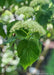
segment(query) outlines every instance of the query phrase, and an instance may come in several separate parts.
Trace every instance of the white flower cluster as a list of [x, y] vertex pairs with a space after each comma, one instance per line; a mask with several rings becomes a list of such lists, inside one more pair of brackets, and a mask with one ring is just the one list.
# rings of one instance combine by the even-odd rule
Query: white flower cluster
[[20, 8], [16, 11], [16, 13], [14, 14], [18, 15], [22, 14], [25, 15], [26, 18], [33, 16], [34, 9], [32, 7], [24, 6]]
[[37, 5], [38, 4], [48, 4], [49, 2], [49, 0], [32, 0], [30, 4], [30, 6], [34, 6], [33, 7]]
[[4, 47], [5, 51], [2, 55], [2, 62], [1, 66], [2, 68], [2, 72], [4, 72], [3, 68], [4, 66], [10, 64], [8, 65], [12, 65], [13, 66], [6, 67], [6, 71], [9, 72], [14, 71], [16, 68], [19, 62], [19, 59], [16, 55], [16, 59], [13, 59], [14, 56], [12, 51], [10, 50], [6, 50]]
[[13, 19], [14, 21], [14, 16], [13, 15], [10, 11], [6, 10], [1, 16], [1, 20], [5, 22], [12, 22]]
[[15, 30], [19, 30], [20, 28], [24, 28], [29, 30], [29, 32], [34, 33], [35, 32], [39, 32], [40, 35], [44, 35], [45, 33], [45, 31], [42, 26], [41, 26], [36, 22], [32, 20], [29, 20], [25, 21], [20, 21], [16, 23], [15, 24], [11, 29], [10, 32], [14, 32]]

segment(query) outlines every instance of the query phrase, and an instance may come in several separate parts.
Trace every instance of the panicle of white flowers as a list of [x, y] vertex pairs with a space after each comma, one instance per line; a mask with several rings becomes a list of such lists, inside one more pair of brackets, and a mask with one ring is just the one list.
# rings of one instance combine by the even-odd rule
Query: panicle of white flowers
[[24, 6], [20, 8], [16, 11], [16, 13], [14, 14], [18, 15], [22, 14], [26, 16], [27, 17], [33, 16], [34, 9], [32, 7]]
[[11, 29], [10, 32], [12, 32], [16, 30], [18, 30], [23, 27], [23, 21], [20, 21], [16, 23], [15, 24]]
[[14, 18], [13, 14], [9, 11], [7, 10], [1, 15], [1, 19], [6, 22], [8, 22]]
[[49, 0], [32, 0], [30, 4], [30, 6], [34, 6], [33, 7], [37, 5], [38, 4], [48, 4], [49, 2]]
[[11, 29], [10, 32], [14, 32], [15, 30], [19, 30], [20, 28], [24, 28], [29, 30], [29, 32], [34, 33], [35, 32], [39, 32], [40, 35], [44, 35], [45, 33], [45, 31], [42, 26], [41, 26], [36, 22], [32, 20], [28, 20], [26, 21], [20, 21], [15, 24]]

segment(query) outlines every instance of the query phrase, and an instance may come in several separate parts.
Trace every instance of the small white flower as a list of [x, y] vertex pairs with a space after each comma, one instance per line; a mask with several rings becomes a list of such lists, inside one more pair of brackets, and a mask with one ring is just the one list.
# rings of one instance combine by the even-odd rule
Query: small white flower
[[17, 56], [15, 61], [14, 59], [13, 61], [13, 58], [10, 62], [10, 64], [15, 65], [16, 66], [19, 62], [20, 60]]
[[3, 9], [7, 8], [5, 7], [7, 6], [3, 6]]
[[33, 16], [33, 20], [35, 20], [35, 16]]
[[33, 19], [31, 18], [30, 18], [26, 21], [31, 21]]
[[29, 71], [31, 74], [39, 74], [39, 70], [35, 69], [37, 68], [31, 67], [30, 66]]
[[26, 17], [22, 14], [18, 15], [20, 16], [16, 15], [16, 19], [19, 20], [23, 20], [24, 17]]
[[15, 9], [16, 10], [18, 10], [18, 6], [16, 4]]
[[27, 4], [28, 4], [28, 1], [24, 2]]
[[3, 67], [2, 69], [2, 73], [6, 72], [5, 71]]
[[6, 68], [6, 72], [10, 72], [15, 70], [16, 68], [16, 66], [11, 66]]
[[0, 37], [0, 46], [3, 42], [3, 40], [1, 36]]
[[9, 21], [10, 23], [16, 20], [14, 18]]
[[50, 44], [50, 39], [47, 39], [45, 43], [45, 45], [47, 48]]
[[53, 25], [51, 24], [47, 24], [47, 30], [52, 30], [53, 29]]
[[23, 1], [22, 3], [21, 1], [21, 5], [24, 5]]
[[2, 62], [1, 67], [4, 67], [6, 65], [3, 63]]
[[7, 34], [7, 25], [4, 25], [3, 28], [6, 34]]

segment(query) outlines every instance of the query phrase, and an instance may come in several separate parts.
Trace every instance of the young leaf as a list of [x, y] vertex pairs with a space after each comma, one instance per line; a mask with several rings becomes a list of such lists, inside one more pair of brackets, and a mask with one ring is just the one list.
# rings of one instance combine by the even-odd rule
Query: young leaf
[[17, 30], [16, 33], [18, 39], [20, 40], [25, 39], [26, 35], [25, 30], [23, 33], [23, 30]]

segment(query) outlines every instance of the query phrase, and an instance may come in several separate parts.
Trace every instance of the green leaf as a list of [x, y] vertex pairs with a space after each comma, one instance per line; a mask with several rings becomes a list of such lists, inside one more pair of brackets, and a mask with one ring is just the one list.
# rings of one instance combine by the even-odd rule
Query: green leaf
[[40, 39], [40, 36], [38, 32], [36, 32], [32, 34], [32, 37], [36, 37], [36, 39]]
[[[48, 10], [50, 9], [46, 10], [40, 9], [42, 10], [37, 11], [36, 19], [38, 22], [39, 23], [42, 25], [46, 25], [48, 22], [48, 21], [50, 18], [52, 14], [52, 11]], [[44, 7], [44, 6], [43, 5], [43, 7]], [[40, 18], [41, 18], [41, 19], [40, 20]]]
[[22, 2], [24, 0], [15, 0], [18, 2]]
[[16, 2], [14, 1], [16, 0], [7, 0], [9, 4], [10, 5]]
[[23, 29], [21, 30], [17, 30], [16, 33], [18, 39], [20, 40], [25, 39], [26, 35], [27, 35], [25, 31]]
[[6, 6], [6, 2], [8, 5], [8, 6], [16, 2], [15, 0], [0, 0], [0, 6], [3, 6], [1, 7]]
[[51, 53], [51, 55], [49, 59], [48, 58], [48, 62], [46, 66], [45, 67], [45, 71], [50, 74], [50, 73], [54, 74], [54, 48]]
[[14, 21], [8, 24], [7, 27], [7, 34], [9, 35], [10, 32], [9, 32], [11, 28], [17, 21], [18, 20]]
[[8, 40], [3, 43], [4, 44], [10, 43], [16, 40], [17, 38], [18, 37], [13, 37], [12, 35], [12, 37], [8, 39]]
[[5, 37], [6, 35], [3, 29], [3, 25], [4, 24], [0, 23], [0, 36]]
[[34, 40], [24, 40], [20, 41], [20, 42], [17, 49], [18, 53], [18, 55], [20, 58], [20, 63], [24, 68], [25, 69], [29, 66], [31, 65], [36, 61], [40, 54], [41, 50], [40, 45], [37, 43], [40, 43]]
[[5, 4], [5, 0], [0, 0], [0, 6], [3, 6]]

